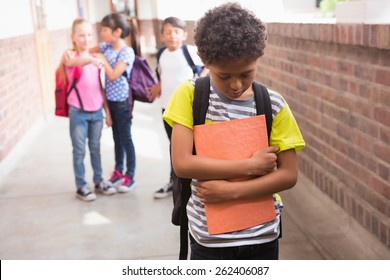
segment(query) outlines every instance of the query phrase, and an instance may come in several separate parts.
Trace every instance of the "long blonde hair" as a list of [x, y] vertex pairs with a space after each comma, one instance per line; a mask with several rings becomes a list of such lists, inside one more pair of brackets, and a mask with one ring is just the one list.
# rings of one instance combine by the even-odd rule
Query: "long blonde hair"
[[[65, 68], [65, 66], [62, 59], [56, 69], [59, 73], [59, 77], [62, 81], [66, 81], [67, 79]], [[88, 21], [82, 18], [78, 18], [73, 21], [71, 29], [71, 33], [72, 37], [76, 32], [76, 29], [78, 25], [85, 23], [89, 23]], [[72, 44], [73, 48], [72, 49], [73, 51], [77, 51], [77, 47], [74, 41], [72, 39]]]
[[[72, 36], [76, 33], [76, 29], [78, 25], [85, 23], [90, 24], [89, 21], [86, 20], [82, 18], [78, 18], [74, 20], [72, 24], [71, 30], [71, 34]], [[73, 50], [76, 51], [77, 49], [77, 47], [74, 41], [72, 39]]]

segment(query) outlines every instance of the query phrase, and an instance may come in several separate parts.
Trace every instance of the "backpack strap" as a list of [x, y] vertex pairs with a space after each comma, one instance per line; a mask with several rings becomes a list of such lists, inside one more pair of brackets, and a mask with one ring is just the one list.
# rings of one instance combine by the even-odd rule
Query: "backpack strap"
[[253, 82], [253, 88], [255, 96], [255, 100], [257, 113], [257, 115], [265, 114], [266, 122], [268, 139], [270, 139], [270, 137], [272, 126], [272, 110], [270, 97], [268, 91], [266, 87], [257, 82]]
[[182, 204], [180, 210], [180, 243], [179, 260], [187, 260], [188, 254], [188, 220], [186, 208], [187, 203], [191, 195], [191, 185], [192, 179], [184, 178], [178, 178], [181, 190], [181, 202]]
[[161, 80], [160, 77], [159, 70], [158, 72], [159, 61], [162, 53], [167, 47], [165, 46], [163, 47], [162, 47], [157, 51], [156, 55], [157, 65], [155, 70], [156, 76], [159, 82]]
[[197, 75], [199, 74], [198, 71], [197, 67], [193, 61], [193, 60], [188, 50], [188, 46], [185, 44], [183, 44], [181, 48], [188, 64], [191, 68], [195, 77]]
[[[188, 64], [191, 68], [193, 72], [194, 76], [198, 75], [198, 69], [193, 60], [188, 50], [188, 46], [185, 44], [183, 44], [181, 48], [183, 52], [183, 54]], [[164, 46], [158, 50], [156, 54], [157, 66], [155, 70], [156, 76], [159, 81], [160, 81], [160, 75], [158, 69], [159, 62], [162, 52], [168, 47]]]
[[75, 90], [77, 98], [78, 98], [79, 104], [81, 108], [82, 111], [84, 111], [83, 103], [82, 102], [79, 91], [76, 85], [79, 80], [80, 80], [82, 71], [82, 67], [75, 67], [74, 71], [73, 72], [73, 80], [70, 88], [66, 96], [66, 98], [67, 100], [73, 88]]
[[195, 80], [195, 90], [194, 95], [193, 112], [194, 126], [197, 125], [204, 124], [205, 122], [207, 112], [209, 105], [210, 83], [210, 76], [204, 76], [206, 77], [202, 77]]
[[[193, 109], [193, 115], [194, 125], [205, 124], [206, 115], [209, 105], [210, 81], [210, 76], [205, 77], [199, 78], [195, 81], [195, 87]], [[181, 200], [183, 204], [181, 208], [180, 221], [180, 247], [179, 260], [187, 260], [188, 252], [188, 219], [186, 210], [186, 206], [189, 199], [191, 195], [191, 185], [192, 179], [180, 178], [180, 184], [182, 189], [181, 194]], [[196, 154], [195, 145], [193, 147], [193, 154]]]

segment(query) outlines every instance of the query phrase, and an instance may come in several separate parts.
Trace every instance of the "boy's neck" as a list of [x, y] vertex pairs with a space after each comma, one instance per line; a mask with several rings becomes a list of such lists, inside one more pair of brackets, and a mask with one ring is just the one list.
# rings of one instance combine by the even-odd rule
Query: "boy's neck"
[[183, 46], [183, 43], [178, 46], [168, 47], [166, 48], [171, 52], [175, 51], [179, 49]]

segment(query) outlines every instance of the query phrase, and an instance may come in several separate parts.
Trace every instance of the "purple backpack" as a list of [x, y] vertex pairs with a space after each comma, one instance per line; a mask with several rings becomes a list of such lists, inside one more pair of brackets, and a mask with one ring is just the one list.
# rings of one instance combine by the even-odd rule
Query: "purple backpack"
[[130, 78], [128, 79], [129, 85], [129, 105], [132, 112], [134, 100], [142, 102], [151, 103], [155, 100], [149, 99], [149, 92], [148, 88], [155, 86], [157, 84], [157, 80], [154, 76], [153, 72], [145, 59], [139, 56], [135, 56], [133, 67], [131, 71]]

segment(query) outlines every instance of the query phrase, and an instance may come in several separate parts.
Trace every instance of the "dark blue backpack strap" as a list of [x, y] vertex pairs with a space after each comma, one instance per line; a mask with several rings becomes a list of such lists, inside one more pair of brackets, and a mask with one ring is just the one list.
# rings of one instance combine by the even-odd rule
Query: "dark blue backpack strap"
[[209, 75], [204, 77], [198, 78], [195, 81], [195, 90], [194, 95], [193, 112], [194, 126], [196, 125], [203, 124], [205, 123], [206, 115], [209, 105], [210, 83], [210, 79]]
[[188, 64], [191, 68], [193, 72], [194, 76], [200, 74], [198, 73], [198, 69], [197, 67], [193, 61], [193, 60], [188, 50], [188, 46], [185, 44], [183, 44], [181, 48]]
[[[205, 123], [206, 116], [209, 105], [210, 83], [210, 76], [199, 78], [195, 81], [195, 87], [193, 109], [193, 113], [194, 125], [203, 124]], [[180, 247], [179, 260], [186, 260], [188, 255], [188, 219], [186, 210], [186, 206], [189, 199], [191, 195], [191, 183], [192, 179], [180, 178], [179, 180], [181, 187], [181, 202], [182, 202], [180, 218]], [[193, 154], [196, 154], [195, 147], [194, 145], [193, 150]]]
[[268, 138], [269, 140], [270, 136], [272, 127], [272, 110], [270, 97], [267, 88], [259, 83], [255, 82], [253, 82], [253, 88], [255, 95], [255, 99], [257, 114], [258, 115], [264, 114], [266, 119], [267, 130]]
[[156, 55], [157, 65], [155, 70], [156, 76], [158, 80], [159, 82], [160, 80], [160, 75], [158, 71], [158, 67], [160, 58], [162, 53], [167, 47], [165, 46], [163, 47], [162, 47], [157, 51]]
[[159, 60], [163, 51], [168, 47], [164, 46], [162, 47], [157, 51], [156, 55], [157, 65], [159, 62]]

